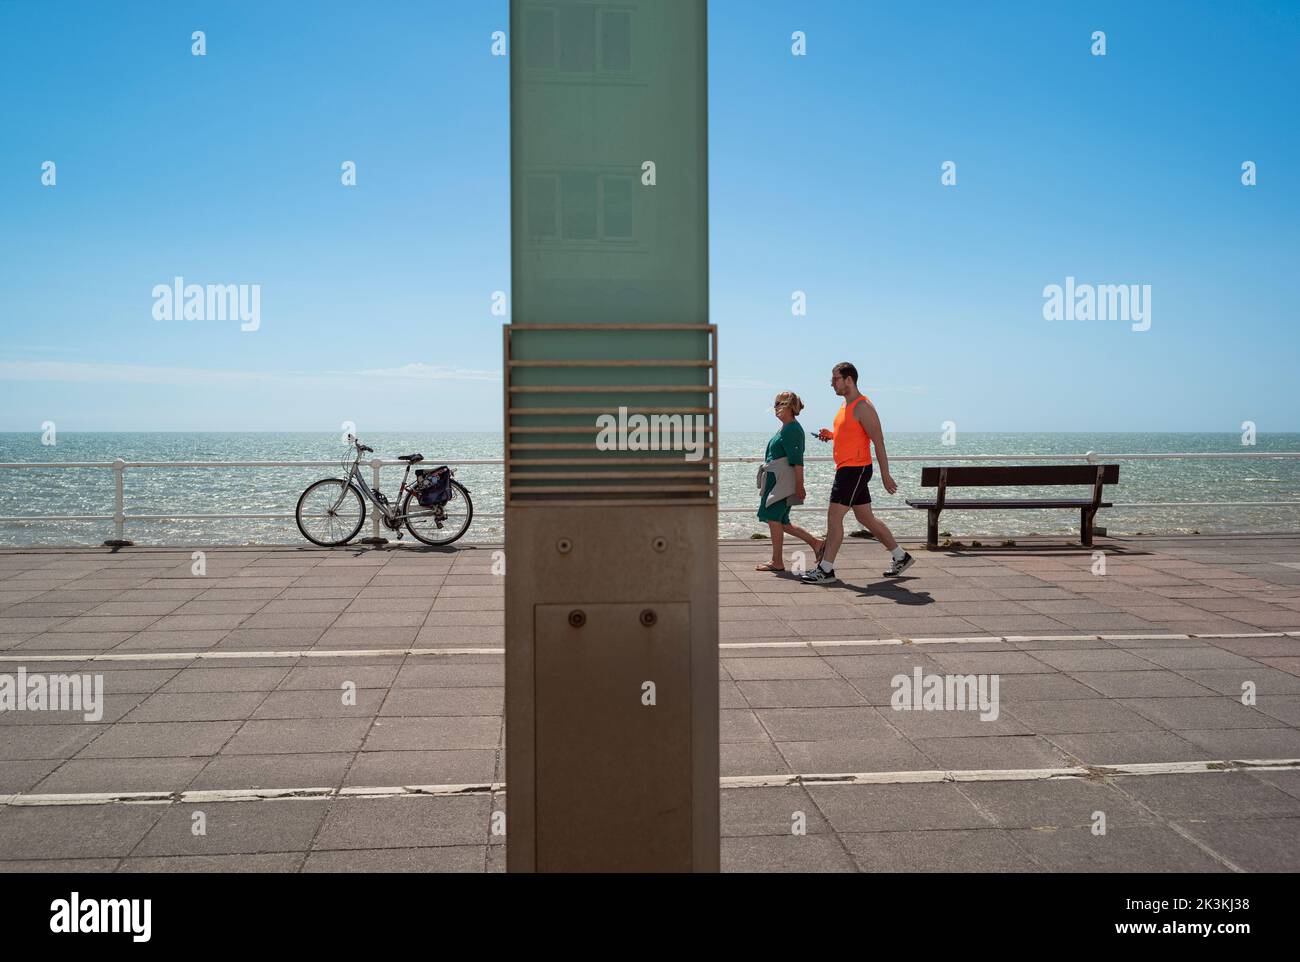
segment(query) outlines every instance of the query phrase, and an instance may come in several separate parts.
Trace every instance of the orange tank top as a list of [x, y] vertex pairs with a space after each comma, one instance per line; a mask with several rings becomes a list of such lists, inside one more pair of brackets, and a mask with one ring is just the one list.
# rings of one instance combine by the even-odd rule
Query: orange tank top
[[833, 421], [833, 455], [836, 468], [855, 466], [866, 466], [872, 463], [870, 438], [863, 426], [851, 413], [858, 402], [865, 399], [860, 395], [851, 405], [847, 403], [841, 406]]

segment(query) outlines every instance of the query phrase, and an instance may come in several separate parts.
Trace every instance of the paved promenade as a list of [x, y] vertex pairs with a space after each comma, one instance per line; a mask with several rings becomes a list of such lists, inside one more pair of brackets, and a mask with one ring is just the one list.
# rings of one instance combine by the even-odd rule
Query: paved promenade
[[[839, 560], [840, 586], [816, 587], [752, 569], [769, 551], [766, 542], [723, 543], [720, 564], [723, 860], [726, 870], [1300, 871], [1300, 536], [1101, 540], [1104, 574], [1090, 551], [1046, 540], [1005, 548], [926, 553], [903, 580], [885, 580], [880, 546], [852, 539]], [[103, 674], [103, 719], [71, 711], [0, 712], [0, 870], [498, 871], [504, 867], [504, 838], [492, 834], [493, 810], [504, 809], [502, 579], [492, 574], [494, 545], [458, 549], [207, 549], [201, 575], [188, 549], [0, 550], [0, 679], [18, 672]], [[998, 717], [982, 720], [978, 711], [902, 711], [891, 708], [892, 678], [930, 673], [997, 676]]]

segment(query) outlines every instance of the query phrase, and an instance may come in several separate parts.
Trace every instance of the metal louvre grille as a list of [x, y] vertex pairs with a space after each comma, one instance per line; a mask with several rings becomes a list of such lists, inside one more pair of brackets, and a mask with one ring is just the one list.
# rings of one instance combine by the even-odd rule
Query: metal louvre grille
[[585, 323], [504, 325], [505, 503], [605, 503], [610, 502], [717, 503], [717, 444], [716, 327], [710, 324]]

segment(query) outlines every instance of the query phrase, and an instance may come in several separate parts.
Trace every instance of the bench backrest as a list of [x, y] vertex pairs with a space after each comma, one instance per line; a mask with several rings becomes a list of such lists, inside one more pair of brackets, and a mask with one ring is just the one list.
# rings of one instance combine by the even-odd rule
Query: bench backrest
[[1083, 464], [1077, 465], [977, 466], [923, 467], [921, 487], [937, 487], [940, 483], [940, 471], [946, 472], [946, 487], [972, 486], [1003, 486], [1097, 484], [1098, 468], [1102, 469], [1101, 484], [1118, 484], [1119, 466], [1115, 464], [1099, 465]]

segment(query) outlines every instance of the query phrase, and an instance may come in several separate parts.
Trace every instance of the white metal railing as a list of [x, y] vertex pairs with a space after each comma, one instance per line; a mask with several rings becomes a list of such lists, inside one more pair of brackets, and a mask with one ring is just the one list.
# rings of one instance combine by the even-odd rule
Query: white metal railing
[[[296, 516], [290, 513], [125, 514], [125, 470], [130, 469], [230, 468], [336, 468], [340, 460], [264, 461], [127, 461], [120, 458], [113, 461], [91, 462], [22, 462], [0, 463], [0, 469], [108, 469], [114, 472], [114, 505], [112, 514], [0, 516], [0, 522], [113, 521], [115, 538], [104, 543], [125, 543], [125, 522], [147, 522], [171, 520], [290, 520]], [[1105, 454], [1091, 451], [1081, 454], [906, 455], [890, 456], [890, 462], [1076, 461], [1091, 463], [1116, 461], [1193, 460], [1290, 460], [1300, 458], [1300, 452], [1194, 452]], [[1300, 507], [1300, 501], [1217, 501], [1129, 502], [1116, 503], [1109, 510], [1174, 507]], [[406, 466], [406, 462], [395, 459], [372, 458], [367, 462], [372, 470], [373, 487], [379, 488], [381, 469], [386, 466]], [[503, 459], [467, 459], [447, 462], [457, 468], [465, 466], [503, 466]], [[717, 459], [719, 464], [762, 464], [764, 458], [744, 456]], [[751, 506], [718, 508], [720, 513], [747, 513], [755, 509]], [[914, 510], [903, 505], [877, 505], [875, 511], [907, 511]], [[372, 537], [382, 537], [378, 513], [372, 513]], [[833, 462], [830, 456], [805, 457], [805, 463]], [[475, 513], [478, 518], [501, 519], [503, 513]], [[824, 511], [820, 506], [801, 506], [792, 511]]]

